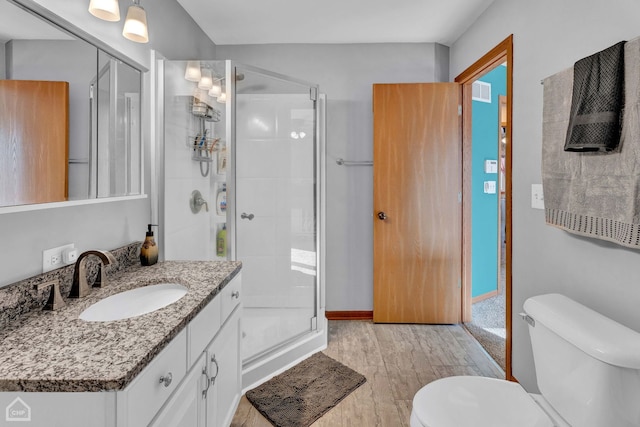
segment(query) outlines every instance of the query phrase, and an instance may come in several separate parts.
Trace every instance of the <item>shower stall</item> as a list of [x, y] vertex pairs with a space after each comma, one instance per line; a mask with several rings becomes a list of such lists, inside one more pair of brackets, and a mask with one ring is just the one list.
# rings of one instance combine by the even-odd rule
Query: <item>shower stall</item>
[[310, 354], [327, 346], [327, 328], [324, 313], [323, 235], [324, 177], [324, 99], [315, 84], [231, 61], [176, 61], [162, 60], [157, 63], [160, 119], [163, 123], [159, 146], [160, 181], [165, 185], [159, 196], [160, 243], [166, 260], [242, 260], [242, 286], [243, 298], [242, 331], [243, 389], [248, 389]]

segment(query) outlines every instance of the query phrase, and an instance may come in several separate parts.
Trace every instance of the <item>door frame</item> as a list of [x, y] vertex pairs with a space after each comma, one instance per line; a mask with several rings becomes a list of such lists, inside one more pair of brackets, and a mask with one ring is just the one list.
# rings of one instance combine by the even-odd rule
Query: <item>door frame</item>
[[462, 213], [463, 222], [462, 263], [462, 322], [470, 322], [472, 317], [472, 300], [471, 293], [472, 283], [471, 270], [472, 251], [471, 240], [472, 222], [471, 197], [472, 179], [471, 175], [472, 163], [471, 151], [472, 145], [472, 83], [486, 73], [502, 63], [507, 63], [507, 121], [505, 163], [505, 202], [506, 206], [505, 221], [506, 236], [505, 257], [505, 317], [506, 334], [505, 347], [505, 376], [507, 380], [515, 381], [512, 372], [512, 281], [511, 276], [512, 254], [512, 130], [513, 66], [513, 34], [511, 34], [460, 74], [453, 80], [462, 85], [463, 98], [463, 127], [462, 136], [463, 140], [462, 159], [463, 165], [462, 198], [463, 202]]

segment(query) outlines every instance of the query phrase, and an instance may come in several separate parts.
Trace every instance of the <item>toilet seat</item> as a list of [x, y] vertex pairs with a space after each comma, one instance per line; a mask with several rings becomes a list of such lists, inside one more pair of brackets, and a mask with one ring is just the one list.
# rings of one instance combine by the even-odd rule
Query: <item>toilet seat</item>
[[428, 384], [419, 390], [414, 397], [411, 418], [411, 427], [458, 427], [462, 426], [489, 427], [550, 427], [563, 424], [555, 422], [518, 383], [491, 378], [467, 376], [458, 376], [440, 379]]

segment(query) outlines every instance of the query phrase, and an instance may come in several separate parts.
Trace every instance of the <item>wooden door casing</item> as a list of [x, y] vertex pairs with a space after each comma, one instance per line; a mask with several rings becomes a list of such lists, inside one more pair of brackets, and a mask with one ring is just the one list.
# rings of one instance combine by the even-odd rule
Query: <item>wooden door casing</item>
[[[373, 88], [374, 136], [374, 321], [386, 323], [459, 323], [461, 319], [461, 120], [459, 113], [461, 98], [460, 84], [452, 83], [407, 83], [401, 84], [375, 84]], [[378, 218], [378, 212], [385, 212], [387, 219], [382, 220]]]

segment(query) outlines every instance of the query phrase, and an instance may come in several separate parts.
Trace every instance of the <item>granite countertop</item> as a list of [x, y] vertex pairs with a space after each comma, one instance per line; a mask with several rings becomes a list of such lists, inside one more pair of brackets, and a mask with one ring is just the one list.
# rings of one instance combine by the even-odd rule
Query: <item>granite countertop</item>
[[[199, 312], [241, 269], [241, 262], [191, 261], [166, 261], [149, 267], [131, 266], [109, 277], [105, 288], [94, 288], [88, 297], [78, 300], [67, 300], [67, 305], [56, 311], [33, 311], [9, 323], [0, 333], [0, 391], [51, 392], [75, 392], [116, 391], [125, 388], [144, 368]], [[108, 322], [87, 322], [78, 318], [81, 312], [94, 303], [108, 296], [131, 289], [161, 282], [179, 283], [188, 288], [188, 293], [178, 301], [166, 307], [138, 317]]]

